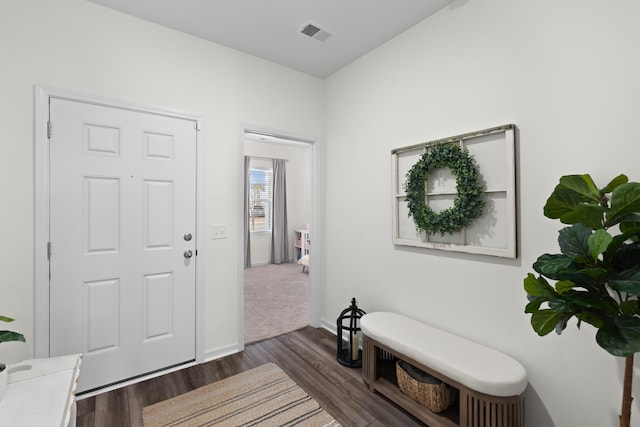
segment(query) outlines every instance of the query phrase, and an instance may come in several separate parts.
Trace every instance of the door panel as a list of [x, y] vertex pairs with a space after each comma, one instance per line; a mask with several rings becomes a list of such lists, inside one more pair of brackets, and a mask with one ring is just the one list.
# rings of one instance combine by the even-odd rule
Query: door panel
[[115, 178], [93, 177], [83, 177], [83, 197], [82, 201], [83, 215], [83, 233], [84, 253], [96, 255], [110, 253], [117, 253], [120, 248], [120, 180]]
[[186, 259], [183, 252], [190, 250], [195, 253], [195, 240], [185, 241], [184, 233], [195, 234], [196, 213], [196, 130], [194, 121], [143, 112], [52, 98], [50, 104], [50, 118], [53, 128], [50, 145], [50, 239], [52, 246], [50, 265], [50, 356], [83, 352], [83, 370], [78, 387], [81, 392], [195, 359], [195, 257]]
[[119, 346], [120, 338], [119, 317], [118, 312], [119, 306], [120, 282], [117, 278], [108, 280], [88, 281], [83, 283], [84, 293], [84, 303], [86, 307], [83, 321], [86, 325], [87, 329], [87, 342], [86, 353], [92, 353], [103, 352], [109, 350], [115, 350]]
[[169, 181], [156, 181], [144, 180], [144, 196], [143, 200], [144, 204], [145, 242], [145, 249], [149, 250], [170, 249], [172, 244], [173, 228], [173, 183]]

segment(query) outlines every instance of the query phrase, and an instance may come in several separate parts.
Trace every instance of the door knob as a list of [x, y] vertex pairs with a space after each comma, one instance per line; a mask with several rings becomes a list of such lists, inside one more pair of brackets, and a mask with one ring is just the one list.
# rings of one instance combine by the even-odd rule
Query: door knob
[[193, 254], [191, 250], [185, 250], [184, 253], [184, 257], [186, 258], [190, 258], [194, 255]]

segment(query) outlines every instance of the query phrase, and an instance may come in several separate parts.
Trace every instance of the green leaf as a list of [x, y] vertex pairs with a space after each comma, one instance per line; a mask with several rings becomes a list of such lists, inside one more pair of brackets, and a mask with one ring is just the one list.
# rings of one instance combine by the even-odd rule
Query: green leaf
[[621, 220], [620, 225], [620, 231], [624, 233], [630, 232], [632, 236], [640, 234], [640, 215], [634, 214], [625, 217]]
[[572, 304], [584, 308], [593, 309], [597, 309], [613, 315], [617, 312], [618, 304], [614, 299], [608, 296], [598, 295], [592, 292], [589, 292], [572, 290], [565, 293], [562, 295]]
[[0, 321], [9, 322], [15, 321], [14, 320], [14, 319], [4, 316], [0, 315]]
[[599, 192], [590, 175], [585, 174], [583, 175], [569, 175], [561, 177], [559, 185], [572, 191], [580, 195], [582, 200], [588, 202], [590, 201], [595, 203], [599, 203]]
[[574, 310], [574, 306], [571, 302], [563, 298], [560, 297], [549, 300], [549, 308], [553, 310], [558, 313], [570, 314], [573, 315]]
[[4, 342], [17, 341], [25, 342], [25, 339], [23, 335], [12, 331], [6, 331], [2, 330], [4, 331], [0, 331], [0, 343]]
[[561, 317], [560, 314], [550, 309], [546, 309], [544, 310], [540, 310], [532, 314], [531, 321], [532, 328], [537, 332], [539, 336], [543, 336], [548, 334], [555, 329], [556, 324], [560, 321]]
[[605, 208], [599, 205], [581, 203], [577, 205], [570, 211], [560, 216], [560, 222], [567, 224], [574, 224], [581, 223], [593, 229], [599, 229], [603, 228], [603, 219], [605, 211]]
[[593, 181], [589, 175], [569, 175], [562, 177], [545, 204], [543, 211], [545, 216], [554, 219], [561, 219], [561, 222], [571, 224], [582, 222], [594, 228], [601, 228], [602, 218], [603, 210], [598, 208], [585, 207], [589, 205], [599, 206], [600, 194]]
[[611, 242], [612, 242], [613, 238], [608, 232], [602, 229], [599, 229], [589, 236], [588, 241], [588, 245], [589, 251], [593, 260], [597, 260], [600, 254], [604, 253]]
[[640, 310], [638, 304], [638, 300], [633, 299], [635, 300], [630, 300], [621, 302], [619, 305], [621, 311], [623, 315], [630, 316], [640, 314]]
[[555, 280], [562, 280], [561, 274], [565, 272], [573, 263], [573, 259], [561, 254], [544, 254], [539, 257], [533, 265], [534, 270], [540, 274]]
[[576, 193], [570, 190], [557, 186], [554, 191], [548, 199], [543, 209], [543, 212], [546, 217], [554, 219], [559, 219], [564, 215], [572, 211], [576, 206], [582, 202], [580, 196]]
[[611, 207], [606, 220], [606, 226], [609, 227], [618, 223], [626, 216], [640, 212], [640, 183], [631, 182], [620, 185], [612, 192], [611, 199]]
[[620, 234], [613, 237], [613, 240], [610, 244], [605, 254], [605, 261], [610, 260], [614, 257], [618, 259], [618, 253], [620, 248], [624, 246], [626, 241], [640, 232], [640, 228], [633, 228], [628, 230], [627, 230]]
[[616, 188], [620, 185], [628, 182], [628, 178], [625, 174], [620, 174], [611, 181], [602, 191], [604, 193], [610, 193]]
[[577, 272], [583, 280], [581, 281], [581, 285], [585, 285], [584, 280], [585, 276], [597, 280], [601, 280], [608, 274], [608, 270], [598, 267], [594, 267], [592, 268], [588, 268], [582, 269]]
[[568, 270], [559, 274], [559, 280], [568, 280], [574, 282], [574, 288], [584, 288], [593, 291], [597, 291], [599, 284], [597, 280], [593, 278], [586, 274], [583, 274], [582, 271], [590, 271], [590, 269], [585, 270], [577, 271]]
[[[589, 324], [590, 324], [596, 328], [600, 328], [603, 324], [603, 319], [602, 317], [590, 312], [580, 312], [582, 313], [577, 313], [576, 316], [579, 320], [579, 322], [581, 322], [583, 321]], [[578, 325], [579, 328], [580, 323]]]
[[614, 356], [626, 357], [640, 351], [640, 318], [628, 316], [619, 316], [605, 319], [603, 324], [596, 334], [596, 341], [601, 347]]
[[599, 200], [599, 192], [593, 181], [589, 175], [568, 175], [560, 178], [560, 181], [547, 201], [544, 207], [544, 215], [550, 218], [556, 219], [573, 210], [579, 203], [583, 202], [591, 204], [598, 204]]
[[562, 253], [568, 257], [575, 259], [577, 261], [586, 262], [590, 260], [591, 258], [588, 241], [593, 231], [591, 228], [589, 228], [582, 224], [578, 223], [560, 230], [558, 240], [560, 247]]
[[640, 266], [636, 266], [632, 268], [619, 273], [610, 279], [608, 283], [611, 288], [618, 291], [640, 296]]
[[[619, 246], [613, 255], [605, 259], [613, 269], [619, 272], [633, 268], [640, 263], [640, 242], [634, 242], [630, 243], [626, 243]], [[611, 244], [606, 254], [609, 255], [611, 251]], [[617, 235], [613, 242], [617, 243]]]
[[556, 291], [558, 294], [562, 294], [567, 291], [572, 289], [575, 287], [575, 283], [571, 281], [567, 280], [561, 280], [563, 281], [558, 281], [555, 286]]
[[535, 297], [543, 297], [547, 299], [555, 297], [555, 292], [546, 280], [542, 277], [537, 278], [532, 274], [530, 272], [524, 280], [524, 288], [528, 295]]
[[526, 305], [525, 309], [525, 313], [533, 313], [539, 310], [541, 304], [546, 301], [546, 299], [538, 297], [533, 299]]

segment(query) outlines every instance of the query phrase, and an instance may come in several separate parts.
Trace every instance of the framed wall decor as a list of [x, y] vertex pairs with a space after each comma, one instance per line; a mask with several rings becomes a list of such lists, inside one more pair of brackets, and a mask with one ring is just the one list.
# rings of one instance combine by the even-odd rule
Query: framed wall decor
[[[517, 258], [516, 241], [515, 125], [509, 124], [405, 147], [393, 149], [391, 153], [392, 163], [393, 245], [410, 246], [511, 258]], [[457, 184], [465, 184], [460, 190], [464, 193], [468, 185], [461, 178], [467, 171], [456, 166], [466, 157], [472, 159], [476, 169], [470, 175], [479, 182], [478, 193], [475, 197], [482, 200], [482, 211], [470, 215], [465, 225], [445, 226], [429, 220], [452, 213], [453, 209], [468, 212], [459, 207], [462, 197], [469, 198], [467, 194], [458, 193]], [[407, 193], [409, 177], [415, 190], [416, 177], [424, 182], [424, 202], [421, 195], [419, 202], [430, 213], [426, 220], [416, 206], [414, 189]], [[459, 148], [452, 151], [457, 157], [447, 157], [443, 166], [432, 167], [431, 160], [442, 157], [441, 148], [452, 145]], [[453, 173], [449, 163], [458, 173], [458, 177]], [[457, 215], [449, 215], [452, 219]]]

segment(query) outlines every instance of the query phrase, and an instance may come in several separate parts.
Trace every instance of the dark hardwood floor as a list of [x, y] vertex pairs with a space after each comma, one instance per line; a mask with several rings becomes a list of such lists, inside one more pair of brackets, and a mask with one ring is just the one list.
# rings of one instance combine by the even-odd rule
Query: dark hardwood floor
[[144, 407], [269, 362], [274, 362], [282, 369], [344, 427], [369, 426], [425, 426], [423, 424], [378, 394], [370, 392], [362, 381], [361, 369], [352, 369], [338, 364], [335, 355], [335, 336], [323, 329], [307, 327], [300, 330], [246, 346], [245, 351], [217, 360], [205, 363], [92, 397], [79, 400], [77, 404], [77, 427], [112, 426], [142, 426], [141, 412]]

